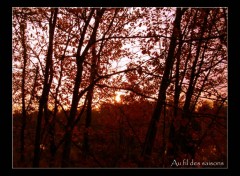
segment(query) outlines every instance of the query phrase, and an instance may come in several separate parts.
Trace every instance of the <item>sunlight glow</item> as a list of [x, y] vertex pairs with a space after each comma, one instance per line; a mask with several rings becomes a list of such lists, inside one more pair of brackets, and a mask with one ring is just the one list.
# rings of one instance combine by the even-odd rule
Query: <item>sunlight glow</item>
[[120, 102], [121, 101], [121, 97], [119, 97], [123, 94], [120, 92], [116, 92], [116, 94], [115, 98], [116, 102]]
[[119, 93], [117, 96], [116, 94], [115, 100], [118, 102], [122, 101], [121, 100], [120, 95]]

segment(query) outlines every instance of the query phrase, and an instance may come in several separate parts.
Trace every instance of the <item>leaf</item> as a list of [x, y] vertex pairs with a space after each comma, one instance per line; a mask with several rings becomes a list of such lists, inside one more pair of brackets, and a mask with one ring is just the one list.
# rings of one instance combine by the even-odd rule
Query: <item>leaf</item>
[[142, 67], [139, 67], [137, 71], [140, 76], [142, 73]]
[[146, 49], [142, 50], [142, 54], [146, 54], [148, 52], [145, 50]]

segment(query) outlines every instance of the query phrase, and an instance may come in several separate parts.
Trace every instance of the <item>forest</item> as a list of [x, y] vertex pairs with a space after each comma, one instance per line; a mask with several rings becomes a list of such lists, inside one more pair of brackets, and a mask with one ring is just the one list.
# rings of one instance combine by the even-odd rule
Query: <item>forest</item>
[[228, 9], [224, 7], [209, 8], [151, 7], [121, 7], [117, 8], [63, 7], [56, 8], [44, 7], [12, 7], [12, 138], [13, 168], [177, 168], [226, 168], [228, 159], [228, 115], [228, 90], [228, 64], [227, 39]]

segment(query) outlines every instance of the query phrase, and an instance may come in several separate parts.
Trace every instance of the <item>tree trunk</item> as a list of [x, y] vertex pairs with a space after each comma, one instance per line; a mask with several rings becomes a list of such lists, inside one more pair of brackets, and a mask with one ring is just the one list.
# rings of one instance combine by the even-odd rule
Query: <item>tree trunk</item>
[[92, 114], [92, 104], [93, 92], [93, 88], [91, 88], [91, 91], [90, 89], [87, 95], [87, 102], [88, 100], [87, 107], [87, 111], [85, 125], [84, 137], [83, 146], [83, 152], [86, 158], [88, 156], [90, 151], [89, 140], [89, 128], [91, 124]]
[[65, 140], [62, 158], [62, 161], [61, 166], [64, 167], [68, 167], [69, 165], [71, 148], [72, 132], [73, 129], [75, 124], [74, 121], [77, 113], [77, 109], [78, 103], [81, 97], [80, 96], [79, 91], [80, 85], [82, 80], [83, 62], [85, 59], [87, 53], [90, 48], [95, 42], [94, 37], [96, 34], [100, 21], [101, 18], [104, 12], [104, 9], [97, 11], [97, 14], [95, 23], [92, 34], [89, 41], [82, 54], [80, 57], [80, 52], [83, 45], [84, 36], [86, 32], [87, 28], [95, 10], [96, 9], [92, 9], [84, 27], [79, 43], [76, 59], [77, 63], [77, 74], [75, 80], [72, 103], [71, 107], [70, 114], [68, 121], [67, 128], [65, 136]]
[[180, 60], [182, 45], [182, 39], [181, 37], [180, 42], [178, 48], [177, 55], [176, 59], [177, 59], [176, 63], [175, 78], [175, 84], [174, 101], [173, 114], [170, 126], [169, 137], [169, 141], [171, 142], [172, 146], [170, 149], [166, 149], [170, 151], [169, 152], [170, 156], [174, 156], [175, 148], [175, 143], [174, 136], [175, 132], [174, 121], [176, 118], [178, 114], [178, 108], [179, 100], [181, 89], [181, 85], [179, 85], [179, 74]]
[[[193, 86], [195, 87], [196, 84], [198, 80], [200, 73], [201, 72], [203, 63], [204, 63], [205, 53], [208, 47], [208, 45], [209, 39], [205, 41], [205, 44], [201, 55], [201, 59], [200, 63], [198, 67], [197, 73], [194, 75], [196, 75], [196, 79], [194, 81]], [[205, 76], [204, 81], [202, 81], [202, 85], [198, 94], [195, 99], [194, 103], [193, 103], [192, 107], [188, 107], [191, 108], [190, 111], [190, 113], [194, 111], [199, 97], [203, 89], [204, 85], [208, 78], [208, 76]], [[211, 35], [211, 32], [216, 21], [216, 17], [217, 13], [216, 11], [212, 18], [211, 23], [209, 26], [208, 33], [208, 37], [212, 36]], [[213, 56], [210, 66], [209, 70], [207, 74], [208, 75], [210, 74], [212, 66], [214, 59], [215, 56]]]
[[174, 53], [176, 45], [177, 36], [179, 35], [180, 29], [180, 25], [182, 13], [182, 10], [179, 8], [177, 8], [176, 13], [176, 17], [174, 22], [174, 26], [172, 35], [169, 49], [168, 54], [165, 65], [165, 68], [161, 84], [159, 90], [158, 98], [156, 106], [152, 116], [150, 124], [148, 129], [143, 148], [142, 155], [146, 160], [151, 155], [157, 131], [157, 125], [160, 118], [162, 108], [165, 102], [166, 96], [166, 91], [168, 87], [170, 80], [169, 81], [170, 73], [170, 72], [173, 66], [174, 60]]
[[[189, 45], [189, 52], [186, 60], [184, 64], [184, 69], [182, 73], [181, 74], [181, 80], [180, 78], [180, 74], [179, 77], [176, 75], [175, 85], [174, 100], [174, 110], [173, 119], [170, 126], [169, 136], [169, 140], [171, 144], [169, 148], [168, 149], [168, 158], [171, 160], [175, 158], [176, 158], [177, 151], [176, 134], [176, 130], [174, 126], [175, 121], [177, 116], [178, 116], [178, 109], [179, 99], [181, 88], [183, 83], [184, 77], [187, 71], [187, 65], [191, 57], [192, 45], [193, 47], [192, 41]], [[196, 11], [193, 20], [193, 25], [194, 27], [197, 19], [197, 9]], [[176, 69], [176, 73], [177, 75], [178, 64], [177, 66], [178, 62], [177, 60]], [[181, 42], [181, 40], [179, 44], [180, 46]], [[178, 81], [180, 82], [178, 85]], [[193, 28], [192, 31], [190, 32], [193, 32]]]
[[21, 24], [20, 27], [22, 33], [21, 34], [21, 42], [23, 49], [23, 61], [22, 78], [21, 90], [22, 92], [22, 120], [21, 118], [22, 125], [20, 135], [20, 149], [21, 153], [20, 160], [23, 161], [25, 160], [24, 152], [25, 150], [25, 137], [26, 119], [26, 112], [25, 95], [25, 81], [26, 73], [27, 55], [27, 51], [25, 38], [25, 34], [26, 24]]
[[183, 109], [183, 113], [182, 117], [185, 118], [189, 119], [190, 118], [189, 113], [190, 104], [194, 89], [194, 80], [196, 76], [195, 72], [197, 63], [200, 53], [202, 41], [201, 38], [203, 37], [205, 30], [207, 22], [208, 13], [207, 13], [204, 19], [204, 24], [203, 22], [202, 30], [200, 35], [200, 39], [198, 45], [195, 58], [191, 69], [191, 73], [190, 77], [189, 86], [186, 94], [186, 98]]
[[[85, 156], [87, 156], [89, 153], [90, 148], [89, 143], [89, 132], [88, 130], [91, 124], [92, 114], [92, 103], [94, 88], [94, 86], [92, 86], [88, 92], [87, 95], [87, 110], [85, 126], [84, 138], [83, 147]], [[94, 45], [92, 48], [92, 62], [91, 69], [90, 80], [90, 84], [92, 84], [94, 82], [96, 75], [97, 70], [96, 65], [97, 60], [96, 49]], [[96, 34], [95, 32], [94, 40], [96, 41]]]
[[49, 92], [50, 91], [51, 83], [49, 79], [50, 66], [51, 68], [52, 66], [52, 62], [53, 44], [54, 34], [56, 22], [57, 20], [58, 8], [57, 8], [53, 10], [55, 12], [51, 11], [51, 16], [49, 22], [49, 43], [47, 56], [46, 61], [45, 73], [44, 78], [44, 82], [42, 94], [41, 99], [40, 97], [39, 107], [37, 119], [37, 125], [35, 137], [34, 155], [33, 162], [33, 167], [39, 167], [40, 157], [40, 153], [41, 133], [41, 129], [43, 112], [44, 106], [47, 104]]
[[[197, 48], [195, 57], [192, 65], [190, 78], [188, 90], [187, 89], [186, 97], [183, 109], [182, 118], [183, 119], [188, 120], [189, 123], [191, 118], [190, 111], [190, 105], [196, 82], [194, 82], [194, 78], [195, 80], [197, 76], [195, 72], [197, 63], [199, 58], [201, 47], [202, 41], [201, 39], [204, 35], [206, 28], [207, 23], [207, 19], [209, 12], [209, 10], [206, 10], [207, 13], [205, 15], [203, 24], [201, 28], [200, 39]], [[177, 140], [178, 141], [176, 141], [179, 148], [179, 152], [181, 152], [190, 154], [194, 159], [194, 149], [193, 147], [188, 145], [189, 144], [193, 141], [192, 140], [191, 134], [188, 134], [186, 126], [183, 126], [182, 123], [178, 131], [177, 132], [177, 137], [176, 135]]]
[[57, 98], [59, 93], [59, 89], [61, 85], [62, 78], [63, 72], [63, 64], [65, 56], [66, 51], [70, 40], [70, 34], [69, 34], [65, 49], [64, 48], [64, 52], [60, 59], [60, 73], [58, 81], [58, 84], [56, 88], [54, 100], [55, 101], [54, 108], [53, 117], [51, 123], [49, 125], [50, 143], [50, 151], [51, 157], [49, 167], [53, 167], [54, 165], [55, 156], [57, 149], [57, 147], [55, 141], [55, 126], [56, 118], [58, 110], [58, 98]]

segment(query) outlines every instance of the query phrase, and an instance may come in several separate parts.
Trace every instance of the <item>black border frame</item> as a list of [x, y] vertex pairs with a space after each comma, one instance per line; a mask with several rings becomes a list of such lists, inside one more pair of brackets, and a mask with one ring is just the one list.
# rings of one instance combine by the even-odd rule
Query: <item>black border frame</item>
[[[116, 4], [106, 1], [105, 4], [95, 0], [94, 2], [83, 0], [78, 3], [63, 1], [56, 2], [52, 1], [47, 3], [43, 1], [31, 1], [17, 0], [15, 1], [9, 1], [2, 5], [2, 12], [1, 19], [3, 32], [1, 32], [2, 36], [2, 47], [0, 47], [3, 56], [0, 60], [1, 71], [5, 71], [1, 75], [1, 84], [0, 88], [1, 92], [2, 108], [0, 121], [1, 137], [0, 154], [1, 166], [0, 175], [14, 175], [16, 174], [33, 175], [37, 174], [42, 175], [52, 174], [63, 175], [86, 175], [84, 174], [92, 175], [92, 173], [107, 175], [130, 175], [134, 174], [159, 175], [166, 173], [167, 174], [200, 176], [208, 174], [211, 175], [232, 175], [231, 173], [233, 169], [237, 169], [239, 162], [237, 157], [240, 152], [237, 152], [239, 140], [236, 125], [240, 124], [233, 120], [239, 120], [238, 114], [239, 98], [239, 92], [235, 90], [240, 90], [240, 85], [237, 79], [233, 77], [238, 77], [237, 70], [240, 65], [240, 58], [236, 58], [236, 54], [240, 47], [238, 39], [240, 39], [238, 32], [240, 31], [237, 15], [240, 10], [238, 9], [234, 9], [234, 4], [230, 4], [227, 0], [221, 3], [217, 1], [210, 0], [206, 1], [200, 0], [186, 0], [173, 2], [164, 0], [147, 1], [141, 5], [139, 1], [129, 1], [125, 4]], [[130, 7], [134, 6], [147, 7], [154, 7], [152, 6], [164, 7], [228, 7], [228, 54], [229, 58], [228, 63], [228, 125], [228, 169], [117, 169], [119, 168], [113, 169], [18, 169], [12, 168], [12, 98], [12, 59], [11, 61], [12, 53], [12, 7], [38, 7], [36, 6], [43, 7], [121, 7]]]

